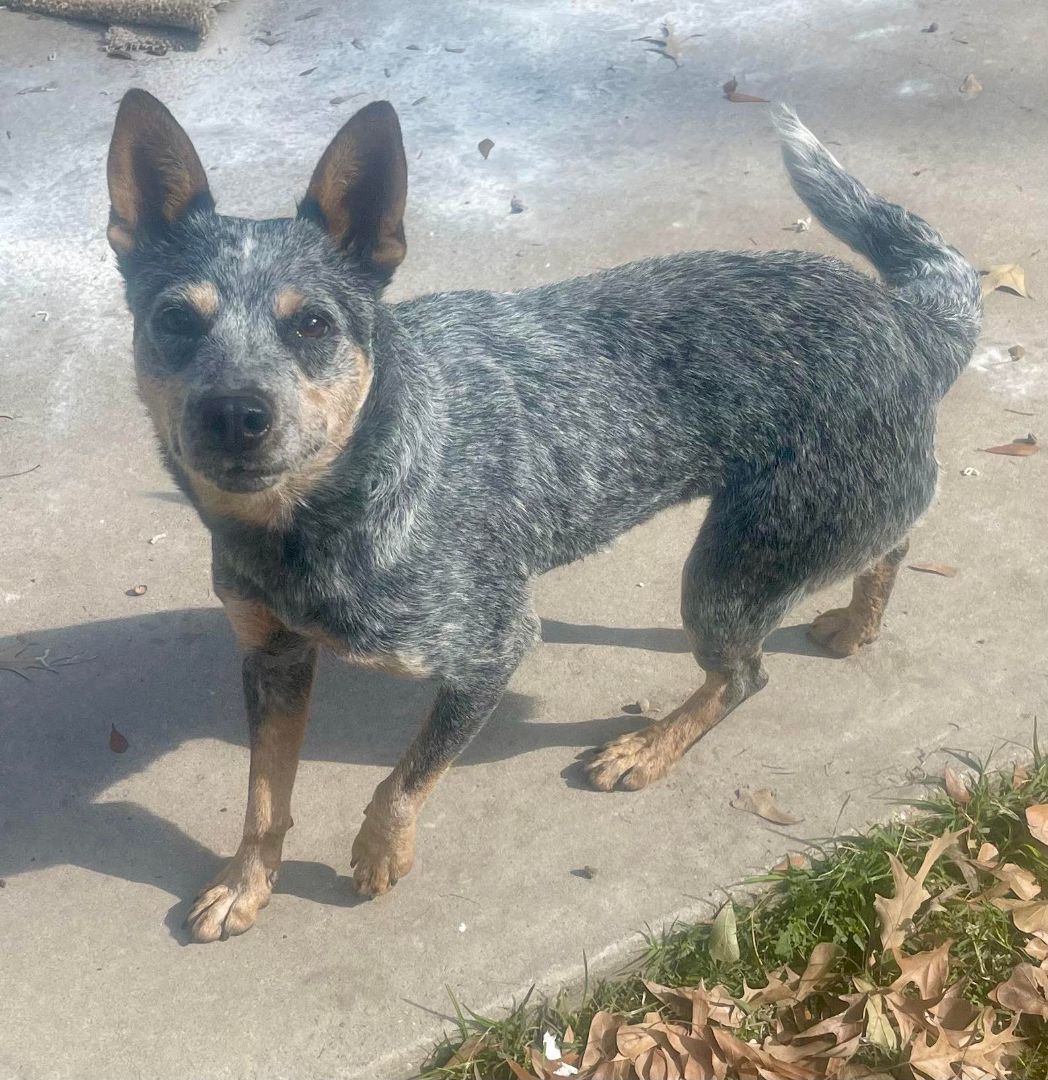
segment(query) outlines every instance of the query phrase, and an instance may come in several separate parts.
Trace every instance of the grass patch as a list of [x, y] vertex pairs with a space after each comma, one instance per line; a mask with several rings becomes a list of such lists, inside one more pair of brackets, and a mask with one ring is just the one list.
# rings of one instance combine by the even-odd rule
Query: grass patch
[[[930, 846], [945, 833], [963, 832], [954, 846], [934, 862], [922, 884], [931, 896], [905, 923], [903, 959], [930, 952], [949, 942], [950, 975], [946, 985], [975, 1006], [995, 1009], [996, 1031], [1016, 1018], [989, 996], [1020, 964], [1039, 964], [1024, 950], [1031, 937], [1014, 926], [1011, 909], [1032, 892], [1040, 903], [1048, 892], [1048, 846], [1033, 838], [1025, 815], [1026, 807], [1048, 803], [1048, 762], [1036, 747], [1027, 777], [991, 771], [988, 763], [956, 752], [969, 774], [962, 789], [942, 783], [893, 821], [812, 849], [807, 864], [777, 869], [746, 883], [764, 887], [735, 905], [739, 960], [726, 964], [711, 957], [711, 923], [678, 925], [661, 934], [648, 936], [643, 951], [621, 977], [587, 982], [582, 991], [536, 1001], [530, 995], [502, 1017], [483, 1017], [455, 1003], [459, 1026], [436, 1047], [418, 1075], [425, 1080], [516, 1080], [521, 1076], [544, 1075], [532, 1059], [546, 1031], [555, 1034], [569, 1062], [571, 1051], [582, 1056], [593, 1015], [609, 1012], [631, 1024], [673, 1017], [673, 1010], [646, 987], [645, 980], [667, 987], [723, 987], [737, 1002], [786, 966], [801, 973], [816, 946], [835, 945], [833, 969], [815, 991], [786, 1017], [781, 1005], [742, 1006], [731, 1029], [740, 1040], [761, 1043], [803, 1014], [806, 1025], [840, 1013], [849, 995], [871, 985], [870, 996], [885, 995], [900, 974], [897, 955], [883, 944], [875, 897], [896, 897], [891, 857], [915, 877]], [[927, 1075], [908, 1062], [908, 1045], [915, 1037], [903, 1018], [894, 1038], [873, 1038], [865, 1022], [850, 1064], [901, 1080]], [[1015, 1033], [1026, 1041], [1006, 1075], [1023, 1080], [1048, 1078], [1048, 1020], [1023, 1012]], [[912, 987], [895, 998], [904, 1005], [915, 995]]]

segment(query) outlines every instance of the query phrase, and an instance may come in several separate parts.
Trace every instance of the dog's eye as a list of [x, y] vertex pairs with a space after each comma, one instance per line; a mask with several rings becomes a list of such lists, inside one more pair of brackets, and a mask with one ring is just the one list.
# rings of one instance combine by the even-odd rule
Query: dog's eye
[[298, 320], [295, 326], [296, 333], [302, 337], [313, 339], [318, 339], [327, 336], [331, 330], [329, 322], [320, 315], [313, 313], [305, 313]]
[[184, 307], [170, 307], [164, 309], [158, 316], [156, 324], [161, 333], [171, 336], [193, 338], [198, 337], [205, 331], [202, 321], [198, 315]]

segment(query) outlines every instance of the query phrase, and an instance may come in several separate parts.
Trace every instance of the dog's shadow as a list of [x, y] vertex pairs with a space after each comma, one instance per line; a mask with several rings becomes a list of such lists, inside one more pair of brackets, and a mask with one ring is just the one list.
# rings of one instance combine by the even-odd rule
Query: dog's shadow
[[[173, 823], [121, 795], [124, 783], [188, 741], [207, 738], [246, 747], [237, 650], [220, 608], [169, 611], [40, 632], [0, 642], [0, 878], [54, 865], [73, 864], [116, 877], [160, 887], [180, 899], [167, 920], [176, 936], [186, 900], [220, 868], [222, 859]], [[399, 680], [330, 661], [323, 661], [304, 753], [306, 759], [393, 767], [432, 703], [433, 684]], [[599, 744], [637, 726], [636, 715], [561, 722], [535, 722], [531, 700], [509, 692], [490, 723], [462, 756], [461, 765], [495, 761], [549, 746], [579, 747]], [[688, 653], [688, 644], [681, 630], [582, 626], [549, 620], [542, 625], [545, 641]], [[347, 905], [356, 902], [347, 879], [321, 863], [288, 861], [282, 871], [279, 890], [326, 904]], [[769, 651], [802, 651], [800, 628], [788, 628], [769, 639]], [[228, 794], [232, 835], [239, 825], [243, 791]], [[47, 667], [22, 665], [41, 655]], [[131, 743], [123, 753], [111, 749], [119, 748], [121, 734]], [[201, 789], [189, 782], [184, 798]]]

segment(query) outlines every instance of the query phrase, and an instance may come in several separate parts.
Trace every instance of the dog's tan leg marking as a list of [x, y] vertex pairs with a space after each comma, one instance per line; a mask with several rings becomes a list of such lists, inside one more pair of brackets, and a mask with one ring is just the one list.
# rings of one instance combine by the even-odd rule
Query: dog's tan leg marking
[[428, 721], [391, 774], [378, 785], [365, 812], [365, 819], [352, 845], [351, 860], [356, 891], [362, 895], [376, 895], [386, 892], [412, 869], [415, 856], [415, 836], [418, 816], [426, 800], [450, 764], [432, 759]]
[[415, 838], [418, 815], [426, 799], [446, 770], [444, 766], [427, 774], [422, 783], [409, 789], [404, 780], [412, 768], [407, 762], [411, 750], [389, 776], [378, 785], [365, 812], [365, 818], [352, 846], [351, 857], [356, 891], [362, 895], [378, 895], [387, 891], [412, 869], [415, 857]]
[[852, 600], [847, 607], [828, 610], [814, 620], [809, 630], [809, 637], [834, 657], [842, 658], [855, 654], [864, 645], [872, 643], [879, 635], [883, 616], [894, 585], [899, 567], [908, 547], [909, 542], [905, 541], [854, 579]]
[[728, 674], [710, 671], [704, 684], [684, 703], [664, 718], [639, 731], [624, 735], [605, 745], [587, 765], [586, 772], [591, 785], [600, 791], [611, 791], [618, 785], [628, 790], [638, 790], [665, 775], [673, 764], [700, 738], [715, 726], [733, 707], [730, 691], [732, 680]]
[[196, 942], [210, 942], [247, 931], [254, 923], [258, 912], [267, 905], [279, 870], [284, 836], [291, 825], [290, 800], [307, 721], [316, 655], [315, 647], [286, 629], [264, 606], [225, 595], [226, 611], [245, 653], [245, 677], [251, 745], [248, 801], [242, 840], [235, 856], [198, 896], [185, 920], [191, 936]]

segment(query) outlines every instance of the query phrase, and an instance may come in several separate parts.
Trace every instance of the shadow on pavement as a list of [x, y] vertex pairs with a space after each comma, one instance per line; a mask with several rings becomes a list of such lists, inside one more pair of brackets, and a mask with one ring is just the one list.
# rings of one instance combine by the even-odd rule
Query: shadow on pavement
[[[0, 669], [0, 877], [67, 863], [162, 888], [185, 901], [219, 869], [222, 859], [177, 826], [136, 803], [119, 799], [121, 782], [193, 739], [211, 738], [246, 747], [237, 650], [220, 608], [175, 610], [50, 630], [0, 641], [0, 656], [28, 642], [30, 656], [48, 649], [51, 662], [74, 656], [79, 660], [51, 671], [31, 670], [26, 680]], [[433, 691], [432, 684], [399, 680], [325, 659], [322, 664], [303, 758], [313, 760], [393, 767], [427, 712]], [[638, 726], [635, 715], [571, 722], [530, 722], [531, 700], [509, 692], [490, 723], [462, 757], [460, 767], [501, 760], [548, 746], [596, 746]], [[687, 653], [683, 632], [664, 628], [634, 629], [576, 625], [546, 619], [543, 626], [545, 641]], [[278, 889], [325, 904], [354, 903], [348, 880], [322, 863], [285, 862]], [[800, 626], [773, 634], [768, 651], [810, 652]], [[228, 813], [239, 822], [247, 770], [243, 782], [228, 792]], [[108, 748], [111, 724], [129, 739], [129, 749], [120, 755]]]

